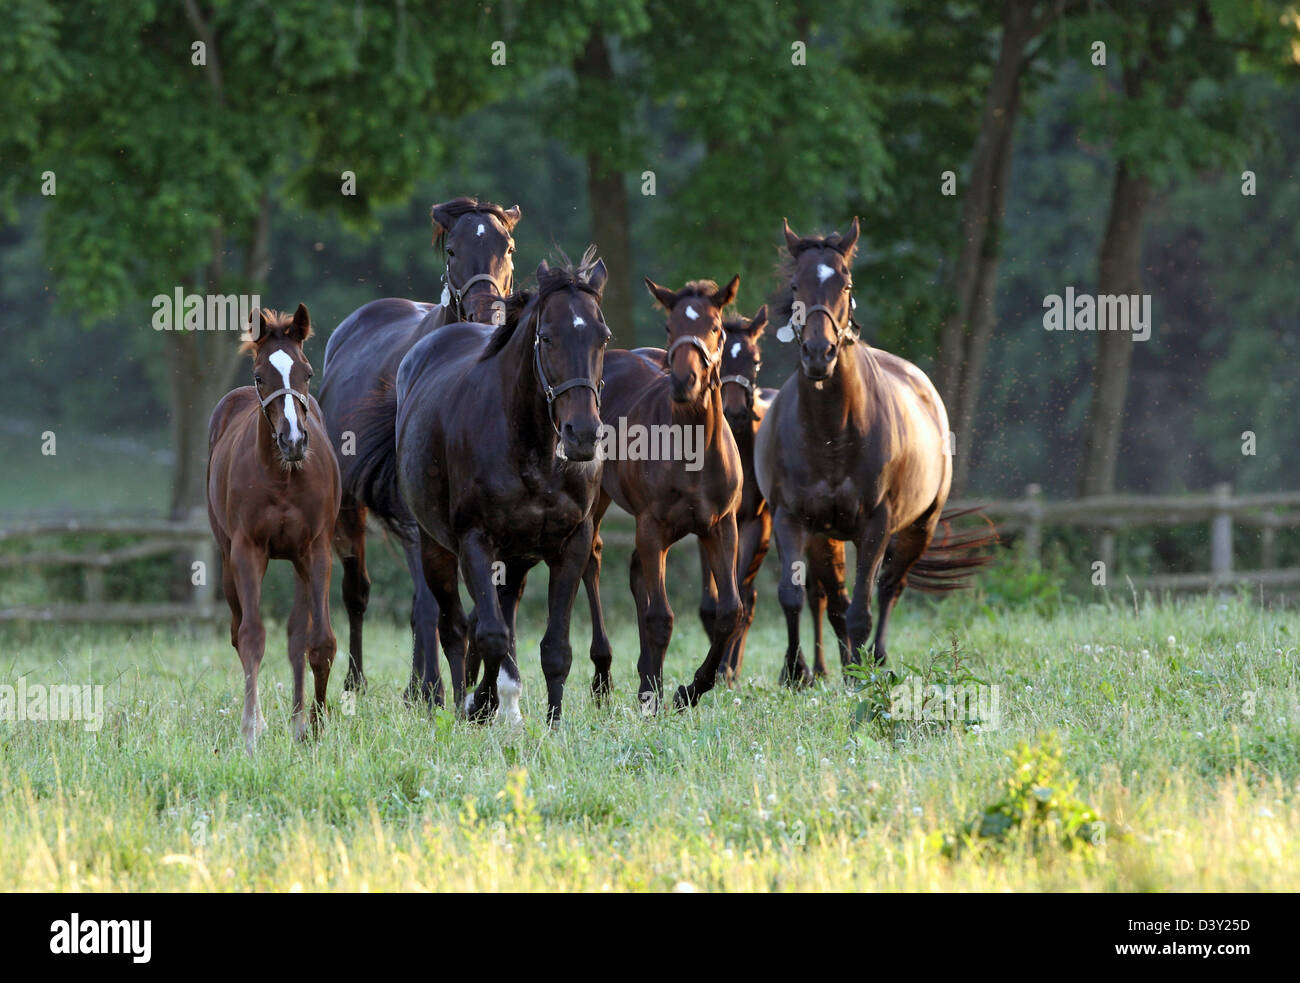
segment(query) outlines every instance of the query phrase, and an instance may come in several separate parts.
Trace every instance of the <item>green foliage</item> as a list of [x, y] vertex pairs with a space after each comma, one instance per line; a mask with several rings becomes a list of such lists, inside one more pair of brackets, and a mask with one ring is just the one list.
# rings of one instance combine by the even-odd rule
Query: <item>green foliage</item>
[[952, 857], [964, 848], [991, 845], [1015, 844], [1033, 851], [1052, 844], [1071, 849], [1077, 846], [1103, 846], [1106, 841], [1106, 825], [1093, 808], [1076, 797], [1077, 779], [1069, 777], [1065, 767], [1064, 752], [1055, 731], [1039, 737], [1037, 745], [1021, 741], [1009, 754], [1013, 769], [1003, 782], [1004, 794], [956, 831], [955, 835], [943, 837], [943, 853]]

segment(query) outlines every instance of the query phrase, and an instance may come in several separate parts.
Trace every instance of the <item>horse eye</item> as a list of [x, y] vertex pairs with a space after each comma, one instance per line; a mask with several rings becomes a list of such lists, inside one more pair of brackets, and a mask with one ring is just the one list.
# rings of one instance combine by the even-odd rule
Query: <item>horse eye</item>
[[454, 256], [455, 255], [454, 250], [453, 250], [449, 248], [447, 250], [447, 255], [449, 258]]
[[259, 375], [255, 375], [254, 380], [256, 385], [261, 386], [263, 383], [263, 378]]
[[543, 334], [541, 337], [543, 344], [548, 346], [552, 344], [552, 338], [548, 335]]
[[797, 285], [796, 283], [792, 281], [790, 286], [791, 286], [792, 293], [793, 292], [797, 292]]

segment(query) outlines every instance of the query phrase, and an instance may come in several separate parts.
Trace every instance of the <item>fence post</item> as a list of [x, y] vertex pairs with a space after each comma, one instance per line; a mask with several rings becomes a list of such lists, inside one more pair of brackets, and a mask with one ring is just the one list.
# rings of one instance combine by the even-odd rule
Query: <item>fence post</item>
[[1274, 512], [1269, 512], [1266, 517], [1267, 523], [1261, 529], [1261, 569], [1268, 570], [1274, 569], [1276, 561], [1275, 542], [1275, 527], [1278, 523], [1278, 515]]
[[1211, 578], [1217, 580], [1232, 572], [1233, 564], [1233, 529], [1232, 516], [1229, 510], [1231, 503], [1232, 487], [1230, 483], [1217, 483], [1214, 488], [1214, 495], [1218, 508], [1211, 521]]
[[1041, 563], [1043, 506], [1041, 484], [1031, 483], [1026, 486], [1025, 495], [1028, 506], [1024, 542], [1024, 549], [1027, 560], [1037, 564]]
[[82, 569], [82, 575], [83, 595], [85, 602], [92, 604], [103, 603], [105, 591], [105, 572], [102, 566], [87, 563]]

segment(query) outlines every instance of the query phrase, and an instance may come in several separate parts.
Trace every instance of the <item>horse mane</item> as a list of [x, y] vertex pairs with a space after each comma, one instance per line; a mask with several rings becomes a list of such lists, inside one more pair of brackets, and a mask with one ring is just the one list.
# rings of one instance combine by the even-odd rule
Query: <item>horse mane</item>
[[[294, 315], [268, 308], [260, 308], [260, 314], [267, 322], [259, 340], [255, 340], [250, 334], [246, 334], [242, 337], [239, 350], [241, 354], [255, 351], [259, 344], [260, 340], [273, 339], [284, 339], [288, 337], [288, 329], [292, 327]], [[300, 343], [305, 343], [312, 333], [310, 323]], [[259, 313], [255, 311], [255, 316]]]
[[[475, 213], [486, 213], [498, 219], [505, 228], [510, 229], [510, 220], [502, 206], [488, 201], [480, 201], [475, 197], [461, 196], [441, 205], [441, 209], [445, 211], [453, 223], [466, 214]], [[450, 228], [439, 225], [435, 240], [436, 249], [442, 250], [445, 246], [445, 240]]]
[[505, 299], [505, 321], [493, 332], [480, 358], [480, 362], [495, 357], [507, 346], [524, 317], [525, 310], [531, 310], [561, 289], [573, 289], [587, 292], [599, 300], [600, 294], [589, 282], [590, 274], [598, 261], [596, 247], [593, 243], [587, 247], [579, 261], [575, 263], [557, 249], [558, 259], [557, 265], [550, 267], [539, 276], [536, 289], [520, 289]]
[[830, 248], [840, 253], [851, 269], [857, 244], [846, 252], [844, 245], [844, 236], [837, 232], [824, 236], [815, 235], [801, 236], [793, 252], [782, 248], [776, 269], [780, 285], [770, 304], [769, 322], [777, 325], [787, 323], [792, 315], [793, 293], [790, 284], [799, 256], [807, 250], [815, 248]]
[[742, 317], [730, 317], [723, 319], [722, 325], [723, 329], [726, 334], [735, 334], [748, 335], [752, 332], [753, 326], [753, 319]]

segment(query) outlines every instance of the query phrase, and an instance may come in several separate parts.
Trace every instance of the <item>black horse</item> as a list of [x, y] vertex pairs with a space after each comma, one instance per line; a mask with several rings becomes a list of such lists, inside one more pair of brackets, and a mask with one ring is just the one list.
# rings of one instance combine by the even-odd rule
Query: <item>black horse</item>
[[[362, 438], [356, 415], [389, 396], [399, 363], [414, 344], [445, 324], [470, 320], [489, 324], [510, 290], [512, 279], [513, 232], [521, 211], [463, 197], [433, 206], [434, 244], [444, 255], [444, 287], [439, 305], [394, 298], [373, 301], [356, 310], [337, 327], [327, 342], [319, 399], [342, 471], [343, 499], [335, 529], [334, 547], [343, 564], [342, 595], [349, 619], [349, 666], [343, 687], [354, 690], [364, 687], [362, 627], [371, 587], [365, 561], [366, 514], [374, 492], [358, 464], [374, 451]], [[412, 612], [413, 660], [408, 696], [419, 695], [440, 705], [443, 700], [437, 663], [437, 605], [424, 581], [414, 520], [403, 514], [396, 525], [414, 587]], [[391, 443], [391, 436], [378, 434], [381, 446]]]
[[[412, 516], [418, 525], [421, 568], [440, 609], [439, 631], [459, 706], [466, 683], [476, 682], [480, 660], [485, 671], [481, 685], [463, 704], [469, 719], [484, 719], [494, 710], [506, 720], [518, 720], [521, 687], [515, 653], [515, 615], [527, 571], [540, 560], [550, 567], [548, 628], [541, 642], [541, 660], [548, 691], [548, 721], [558, 723], [570, 664], [569, 617], [591, 550], [594, 508], [600, 489], [601, 465], [597, 457], [600, 394], [605, 350], [610, 335], [599, 306], [607, 272], [590, 247], [579, 263], [550, 268], [544, 261], [537, 271], [538, 289], [514, 294], [506, 300], [504, 323], [496, 328], [470, 323], [451, 324], [418, 342], [401, 361], [393, 394], [366, 412], [366, 434], [388, 435], [389, 444], [361, 462], [374, 513], [392, 523]], [[473, 630], [461, 609], [458, 572], [464, 576], [475, 606]]]

